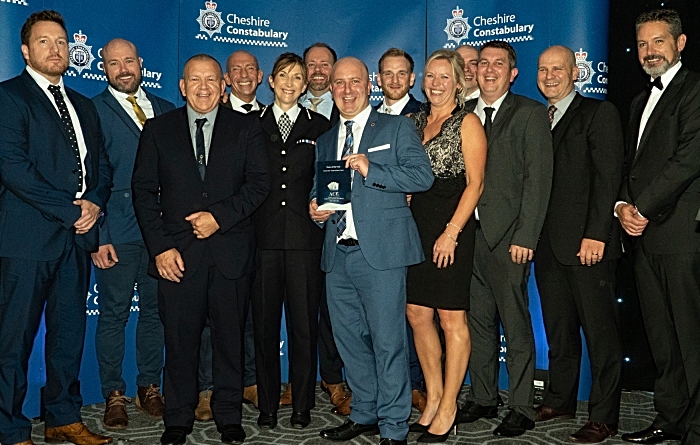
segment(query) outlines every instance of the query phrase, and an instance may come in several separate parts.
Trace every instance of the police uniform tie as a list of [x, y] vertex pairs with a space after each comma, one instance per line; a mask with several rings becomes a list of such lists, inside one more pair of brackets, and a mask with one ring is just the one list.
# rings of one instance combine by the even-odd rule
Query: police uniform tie
[[[342, 155], [341, 159], [346, 157], [353, 153], [354, 137], [352, 131], [352, 127], [354, 123], [351, 119], [345, 122], [346, 130], [346, 134], [344, 146]], [[338, 211], [337, 236], [340, 237], [344, 232], [347, 224], [346, 217], [346, 211]]]
[[134, 95], [126, 97], [126, 100], [131, 103], [133, 110], [139, 121], [142, 127], [147, 119], [147, 118], [143, 110], [138, 104], [136, 99]]
[[59, 111], [59, 113], [65, 129], [69, 137], [70, 143], [76, 157], [77, 165], [75, 172], [78, 172], [78, 190], [82, 190], [83, 186], [83, 176], [82, 163], [77, 138], [70, 114], [62, 92], [60, 86], [56, 85], [49, 85], [48, 88], [52, 94]]
[[291, 120], [287, 114], [284, 113], [280, 116], [278, 124], [282, 138], [283, 142], [287, 142], [286, 141], [290, 133], [292, 128], [292, 124]]
[[204, 138], [203, 127], [207, 120], [206, 118], [200, 118], [195, 120], [196, 128], [195, 140], [196, 142], [196, 157], [199, 171], [202, 181], [205, 177], [206, 165], [206, 160], [205, 145]]

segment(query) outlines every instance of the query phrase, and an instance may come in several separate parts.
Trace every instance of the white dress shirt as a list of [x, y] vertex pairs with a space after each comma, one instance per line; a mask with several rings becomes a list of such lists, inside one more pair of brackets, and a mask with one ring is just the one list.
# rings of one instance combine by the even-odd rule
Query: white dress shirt
[[480, 90], [478, 87], [477, 89], [468, 95], [467, 94], [466, 101], [477, 99], [480, 97]]
[[[229, 96], [229, 100], [232, 106], [233, 110], [246, 114], [250, 111], [245, 110], [242, 106], [249, 103], [243, 101], [231, 93]], [[256, 96], [251, 103], [250, 101], [250, 105], [252, 105], [250, 112], [260, 110]]]
[[[132, 119], [139, 129], [142, 129], [142, 126], [138, 117], [137, 117], [132, 104], [127, 99], [129, 95], [118, 91], [110, 85], [108, 88], [109, 92], [114, 96], [117, 101]], [[155, 116], [152, 105], [150, 101], [143, 90], [139, 87], [134, 96], [136, 98], [136, 102], [141, 108], [148, 119], [152, 118]]]
[[[352, 127], [353, 139], [353, 149], [352, 154], [357, 153], [363, 133], [372, 109], [373, 108], [369, 105], [352, 119], [353, 123]], [[345, 215], [346, 221], [346, 228], [342, 235], [339, 239], [346, 239], [348, 238], [357, 239], [357, 235], [353, 218], [352, 205]], [[338, 136], [337, 158], [341, 159], [344, 149], [346, 134], [346, 129], [345, 125], [346, 119], [340, 116]]]
[[[333, 101], [331, 92], [329, 91], [318, 97], [324, 100], [317, 105], [317, 112], [322, 115], [328, 119], [330, 119], [333, 107]], [[299, 98], [299, 103], [306, 108], [311, 109], [311, 103], [310, 98], [315, 97], [313, 94], [307, 91], [304, 95]]]
[[[300, 111], [300, 107], [296, 104], [286, 112], [287, 115], [290, 119], [292, 126], [293, 127], [296, 120]], [[275, 119], [279, 128], [279, 120], [283, 113], [286, 113], [280, 109], [276, 104], [273, 104], [272, 109]]]
[[[74, 129], [78, 145], [83, 176], [81, 191], [76, 193], [76, 198], [81, 198], [86, 189], [86, 184], [85, 179], [87, 175], [85, 164], [85, 158], [87, 154], [87, 148], [85, 142], [84, 137], [79, 119], [75, 109], [65, 92], [65, 86], [61, 77], [58, 84], [60, 88], [70, 116]], [[25, 69], [47, 96], [60, 116], [60, 112], [54, 98], [52, 93], [47, 89], [52, 83], [43, 76], [27, 65]]]
[[[409, 94], [407, 94], [399, 100], [394, 104], [390, 106], [386, 104], [386, 96], [384, 99], [381, 106], [379, 107], [378, 112], [383, 113], [394, 115], [400, 115], [404, 108], [407, 104], [409, 102], [410, 98]], [[387, 109], [391, 109], [391, 113], [387, 113]]]

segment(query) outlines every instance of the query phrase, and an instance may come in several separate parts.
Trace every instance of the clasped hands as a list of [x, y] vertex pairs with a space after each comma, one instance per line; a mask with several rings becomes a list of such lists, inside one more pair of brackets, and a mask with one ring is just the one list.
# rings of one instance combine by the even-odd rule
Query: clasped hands
[[[180, 253], [176, 248], [172, 248], [155, 256], [156, 267], [160, 276], [165, 279], [174, 282], [179, 283], [183, 275], [185, 269], [184, 262]], [[195, 212], [184, 219], [189, 222], [193, 228], [193, 232], [198, 239], [205, 239], [209, 237], [219, 229], [219, 225], [212, 214], [209, 212]]]
[[637, 208], [631, 204], [625, 203], [620, 203], [615, 209], [619, 221], [624, 230], [631, 236], [640, 236], [643, 232], [649, 221], [648, 219], [639, 214], [639, 212]]
[[77, 234], [81, 235], [87, 233], [94, 225], [100, 215], [100, 208], [90, 201], [83, 199], [78, 199], [73, 201], [73, 204], [81, 207], [81, 215], [74, 225]]

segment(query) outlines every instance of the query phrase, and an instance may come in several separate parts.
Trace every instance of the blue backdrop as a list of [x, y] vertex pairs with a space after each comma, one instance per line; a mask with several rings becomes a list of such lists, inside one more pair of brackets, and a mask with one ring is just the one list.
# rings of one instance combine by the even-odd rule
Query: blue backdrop
[[[439, 0], [386, 1], [360, 0], [332, 3], [321, 0], [223, 0], [218, 2], [199, 0], [92, 2], [84, 0], [0, 0], [0, 50], [5, 54], [0, 69], [0, 81], [18, 75], [25, 66], [20, 51], [20, 27], [32, 12], [44, 9], [57, 9], [66, 19], [72, 56], [71, 65], [64, 78], [67, 85], [92, 98], [107, 86], [102, 70], [101, 48], [110, 38], [119, 37], [134, 41], [143, 60], [143, 85], [152, 92], [179, 105], [183, 104], [178, 88], [179, 74], [187, 58], [201, 52], [214, 55], [224, 66], [229, 53], [243, 48], [256, 56], [264, 73], [263, 85], [258, 89], [258, 100], [270, 104], [272, 97], [267, 81], [274, 60], [281, 52], [292, 51], [301, 54], [304, 48], [317, 41], [328, 42], [340, 56], [356, 55], [367, 63], [374, 88], [371, 99], [374, 104], [383, 99], [376, 82], [378, 58], [386, 49], [393, 46], [403, 48], [415, 58], [417, 79], [412, 94], [421, 99], [422, 62], [430, 52], [441, 47], [452, 48], [464, 44], [478, 46], [488, 40], [501, 39], [510, 42], [517, 50], [519, 74], [513, 87], [514, 92], [542, 100], [535, 83], [537, 57], [544, 48], [554, 44], [566, 45], [576, 51], [581, 74], [576, 89], [588, 96], [604, 98], [607, 91], [607, 58], [608, 0], [577, 2], [562, 0], [489, 0], [470, 3]], [[81, 380], [84, 403], [102, 402], [94, 346], [94, 334], [99, 305], [99, 292], [93, 280], [86, 302], [87, 328]], [[45, 381], [42, 326], [37, 336], [31, 359], [25, 413], [33, 417], [39, 414], [39, 390]], [[548, 369], [547, 348], [537, 290], [532, 277], [529, 285], [531, 310], [536, 343], [538, 369]], [[135, 350], [127, 348], [124, 366], [129, 396], [135, 393]], [[133, 345], [139, 297], [135, 292], [131, 317], [127, 326], [127, 345]], [[586, 398], [590, 389], [588, 359], [584, 356], [579, 397]], [[286, 331], [282, 328], [281, 355], [287, 356]], [[508, 378], [501, 366], [501, 386], [506, 387]], [[283, 380], [287, 375], [287, 363], [283, 357]]]

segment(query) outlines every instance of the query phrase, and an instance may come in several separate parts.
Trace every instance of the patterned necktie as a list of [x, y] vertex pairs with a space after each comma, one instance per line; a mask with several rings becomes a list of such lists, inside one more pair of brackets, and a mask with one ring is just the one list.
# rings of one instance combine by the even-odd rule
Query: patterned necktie
[[79, 173], [78, 182], [78, 190], [83, 190], [83, 176], [82, 163], [77, 138], [70, 114], [63, 96], [61, 89], [58, 85], [49, 85], [48, 89], [52, 94], [57, 105], [62, 122], [69, 137], [70, 144], [74, 151], [77, 161], [78, 168], [75, 170]]
[[323, 98], [316, 97], [310, 98], [308, 99], [311, 103], [310, 110], [316, 112], [318, 111], [317, 108], [319, 104], [323, 101]]
[[[352, 127], [354, 122], [351, 120], [345, 122], [346, 130], [346, 134], [344, 146], [342, 155], [341, 159], [346, 157], [352, 154], [354, 145], [354, 137], [352, 131]], [[337, 229], [337, 236], [341, 237], [345, 230], [347, 221], [346, 220], [346, 211], [337, 211], [338, 218]]]
[[287, 142], [286, 141], [291, 131], [292, 127], [292, 123], [289, 117], [285, 112], [280, 117], [278, 123], [279, 128], [282, 138], [283, 142]]
[[205, 178], [206, 164], [205, 144], [204, 139], [203, 127], [207, 120], [206, 118], [201, 118], [194, 120], [197, 127], [195, 136], [196, 146], [196, 158], [198, 165], [199, 172], [202, 180]]
[[135, 96], [129, 96], [125, 99], [132, 104], [132, 106], [133, 110], [139, 121], [142, 127], [147, 119], [147, 118], [143, 110], [138, 104], [136, 99]]
[[553, 124], [556, 110], [557, 110], [556, 106], [552, 105], [551, 104], [548, 108], [548, 110], [550, 125]]
[[492, 107], [485, 107], [484, 110], [485, 115], [484, 128], [486, 137], [488, 138], [490, 134], [492, 127], [492, 120], [493, 112], [496, 110]]
[[252, 110], [253, 106], [252, 104], [244, 104], [240, 106], [248, 113]]

